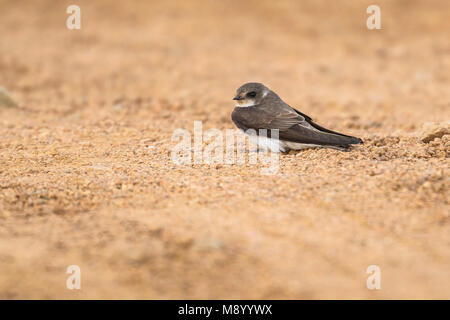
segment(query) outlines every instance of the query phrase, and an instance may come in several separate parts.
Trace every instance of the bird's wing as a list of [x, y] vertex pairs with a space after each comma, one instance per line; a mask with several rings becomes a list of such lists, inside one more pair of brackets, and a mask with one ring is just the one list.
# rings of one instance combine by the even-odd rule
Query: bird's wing
[[257, 107], [235, 108], [232, 114], [232, 120], [239, 128], [244, 130], [249, 129], [277, 129], [280, 131], [284, 131], [297, 124], [299, 124], [305, 121], [304, 117], [295, 112], [295, 110], [286, 105], [286, 107], [277, 108], [276, 110], [270, 109], [264, 109]]
[[308, 144], [329, 145], [338, 145], [357, 144], [362, 142], [360, 139], [329, 130], [314, 123], [310, 117], [294, 109], [286, 104], [277, 110], [275, 114], [267, 116], [268, 121], [263, 128], [279, 130], [279, 139], [289, 141]]
[[299, 125], [305, 122], [305, 118], [301, 115], [295, 112], [295, 110], [289, 107], [283, 107], [278, 110], [274, 113], [268, 113], [266, 117], [267, 121], [263, 124], [264, 128], [271, 129], [277, 129], [280, 131], [284, 131], [290, 128], [295, 125]]
[[253, 129], [257, 130], [262, 129], [277, 129], [279, 132], [279, 139], [298, 143], [324, 145], [339, 145], [356, 144], [361, 143], [360, 139], [353, 137], [344, 135], [321, 127], [312, 122], [311, 118], [301, 113], [286, 104], [274, 110], [273, 108], [264, 109], [257, 107], [238, 108], [232, 113], [232, 118], [236, 125], [242, 130]]
[[353, 137], [334, 134], [320, 131], [314, 128], [306, 127], [302, 124], [297, 124], [284, 131], [279, 131], [279, 139], [292, 142], [307, 144], [326, 145], [340, 145], [357, 144], [361, 143], [360, 139]]

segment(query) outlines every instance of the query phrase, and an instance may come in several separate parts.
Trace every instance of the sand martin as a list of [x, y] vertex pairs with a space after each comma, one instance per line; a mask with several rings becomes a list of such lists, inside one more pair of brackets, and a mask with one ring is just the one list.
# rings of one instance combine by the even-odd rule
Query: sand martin
[[[248, 134], [250, 139], [263, 149], [268, 149], [274, 152], [287, 152], [292, 149], [297, 150], [308, 148], [323, 147], [336, 149], [344, 151], [348, 151], [351, 144], [363, 144], [361, 139], [329, 130], [320, 126], [313, 122], [311, 118], [286, 104], [276, 93], [260, 83], [246, 83], [237, 89], [236, 96], [232, 99], [236, 101], [236, 106], [232, 114], [232, 119], [238, 128]], [[279, 129], [279, 139], [271, 138], [270, 129]], [[266, 131], [259, 129], [267, 129]]]

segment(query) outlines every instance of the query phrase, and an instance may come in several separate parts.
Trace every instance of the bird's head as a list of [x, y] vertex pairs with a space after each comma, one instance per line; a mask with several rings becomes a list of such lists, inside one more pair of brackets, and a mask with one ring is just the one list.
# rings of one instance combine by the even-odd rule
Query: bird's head
[[237, 89], [235, 97], [232, 99], [236, 101], [236, 107], [248, 107], [260, 104], [261, 102], [266, 96], [270, 91], [270, 89], [260, 83], [246, 83]]

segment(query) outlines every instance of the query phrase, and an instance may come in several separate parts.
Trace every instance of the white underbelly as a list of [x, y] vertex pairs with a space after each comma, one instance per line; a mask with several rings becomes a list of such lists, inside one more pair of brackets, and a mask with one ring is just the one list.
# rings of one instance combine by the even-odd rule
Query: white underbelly
[[312, 148], [323, 147], [322, 145], [308, 144], [299, 143], [286, 141], [283, 141], [283, 144], [288, 148], [294, 150], [299, 150], [308, 148]]
[[295, 150], [299, 150], [308, 148], [323, 147], [323, 146], [311, 144], [305, 144], [286, 141], [268, 138], [268, 137], [253, 135], [247, 135], [250, 141], [255, 144], [260, 148], [264, 150], [269, 150], [272, 152], [285, 152], [291, 150], [289, 149]]
[[254, 135], [246, 135], [248, 136], [250, 141], [255, 144], [260, 148], [264, 150], [269, 150], [273, 152], [283, 152], [287, 151], [282, 141], [276, 139], [272, 139], [267, 137]]

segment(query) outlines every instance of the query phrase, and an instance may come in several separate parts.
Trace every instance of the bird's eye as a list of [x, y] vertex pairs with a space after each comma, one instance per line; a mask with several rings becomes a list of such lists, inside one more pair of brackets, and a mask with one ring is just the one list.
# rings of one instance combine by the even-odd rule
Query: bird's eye
[[254, 91], [247, 93], [247, 97], [254, 98], [256, 96], [256, 92]]

